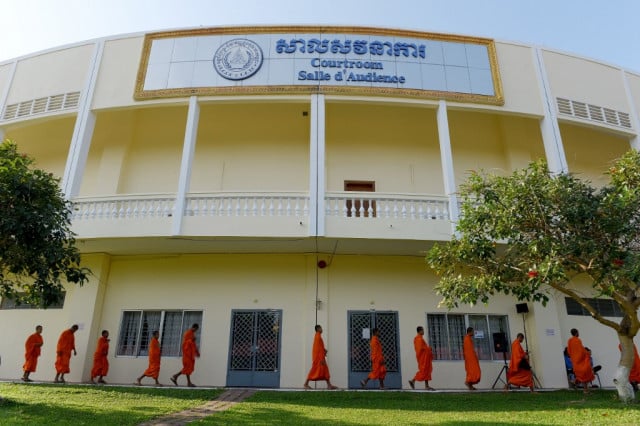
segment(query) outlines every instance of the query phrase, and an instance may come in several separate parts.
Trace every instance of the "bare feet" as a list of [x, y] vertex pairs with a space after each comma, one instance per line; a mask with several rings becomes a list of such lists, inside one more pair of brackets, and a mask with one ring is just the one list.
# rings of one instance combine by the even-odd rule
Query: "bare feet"
[[330, 385], [328, 389], [333, 390], [338, 389], [338, 387], [334, 385]]
[[467, 382], [465, 382], [465, 384], [469, 390], [477, 390], [473, 385]]
[[365, 388], [366, 384], [367, 384], [365, 380], [361, 380], [363, 381], [360, 381], [360, 384], [362, 388]]
[[425, 389], [429, 391], [435, 391], [435, 389], [429, 386], [428, 385]]
[[133, 384], [139, 385], [137, 386], [141, 386], [142, 385], [140, 380], [139, 379]]
[[307, 384], [305, 384], [303, 385], [304, 389], [313, 389]]
[[408, 382], [411, 388], [414, 389], [415, 389], [415, 381], [413, 380], [409, 380]]
[[191, 387], [196, 387], [196, 385], [192, 383], [190, 383], [186, 386]]
[[162, 387], [163, 385], [161, 383], [157, 382], [155, 384], [156, 387]]
[[171, 382], [173, 382], [175, 386], [178, 386], [177, 382], [176, 377], [172, 376], [170, 378]]

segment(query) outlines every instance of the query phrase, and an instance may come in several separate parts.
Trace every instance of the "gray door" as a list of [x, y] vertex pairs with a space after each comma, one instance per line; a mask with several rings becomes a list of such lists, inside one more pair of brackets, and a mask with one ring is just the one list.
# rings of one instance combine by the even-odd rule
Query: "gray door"
[[[400, 364], [400, 359], [398, 323], [398, 313], [394, 311], [383, 311], [379, 312], [365, 311], [348, 311], [349, 335], [349, 371], [348, 384], [349, 388], [361, 388], [360, 381], [364, 379], [370, 371], [371, 366], [370, 355], [370, 332], [375, 326], [381, 330], [379, 336], [383, 349], [387, 371], [385, 381], [385, 388], [401, 388], [402, 384]], [[376, 381], [369, 381], [367, 388], [378, 388], [380, 384]]]
[[232, 310], [230, 343], [227, 378], [227, 387], [255, 387], [276, 388], [280, 387], [280, 372], [281, 330], [282, 310]]

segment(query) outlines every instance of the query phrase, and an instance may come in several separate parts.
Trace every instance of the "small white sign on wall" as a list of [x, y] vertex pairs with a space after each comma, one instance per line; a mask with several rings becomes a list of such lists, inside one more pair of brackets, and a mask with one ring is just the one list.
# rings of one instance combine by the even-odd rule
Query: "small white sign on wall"
[[368, 328], [363, 328], [362, 331], [362, 338], [365, 339], [370, 339], [370, 329]]

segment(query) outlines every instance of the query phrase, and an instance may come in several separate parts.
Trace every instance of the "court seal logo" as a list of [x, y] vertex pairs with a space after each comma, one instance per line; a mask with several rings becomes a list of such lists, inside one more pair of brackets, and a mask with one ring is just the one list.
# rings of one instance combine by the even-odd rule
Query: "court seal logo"
[[263, 53], [260, 47], [254, 42], [247, 39], [233, 39], [222, 44], [217, 50], [213, 58], [213, 64], [216, 71], [219, 75], [226, 79], [235, 81], [247, 79], [256, 73], [260, 68], [263, 62]]

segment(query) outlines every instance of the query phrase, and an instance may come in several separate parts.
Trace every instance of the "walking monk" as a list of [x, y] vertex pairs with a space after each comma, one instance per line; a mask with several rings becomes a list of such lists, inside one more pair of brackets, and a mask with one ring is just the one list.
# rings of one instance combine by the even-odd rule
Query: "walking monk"
[[71, 328], [62, 332], [57, 343], [55, 367], [56, 369], [56, 375], [53, 383], [65, 383], [64, 375], [70, 372], [70, 363], [71, 353], [73, 350], [74, 356], [77, 356], [77, 352], [75, 348], [75, 339], [74, 334], [78, 329], [78, 325], [74, 324]]
[[592, 367], [590, 354], [583, 346], [577, 329], [574, 328], [570, 330], [572, 336], [568, 341], [567, 349], [572, 363], [576, 384], [582, 383], [584, 387], [584, 394], [588, 393], [588, 386], [595, 378]]
[[177, 378], [183, 373], [187, 379], [187, 385], [190, 387], [196, 387], [191, 381], [190, 376], [193, 372], [195, 367], [195, 357], [201, 357], [196, 343], [196, 338], [195, 334], [199, 328], [199, 326], [196, 322], [192, 327], [185, 332], [183, 337], [182, 348], [183, 353], [182, 358], [183, 368], [177, 373], [170, 377], [170, 379], [177, 387]]
[[527, 353], [522, 347], [521, 343], [524, 339], [524, 335], [522, 333], [518, 333], [516, 338], [511, 345], [511, 355], [509, 367], [506, 374], [507, 378], [507, 384], [505, 384], [505, 390], [508, 390], [510, 385], [526, 387], [530, 388], [531, 392], [534, 392], [533, 372], [532, 371], [528, 360], [529, 358]]
[[473, 341], [474, 331], [473, 327], [468, 327], [463, 342], [463, 353], [465, 364], [466, 377], [465, 384], [469, 390], [477, 390], [473, 385], [479, 383], [481, 379], [481, 371], [477, 355], [475, 350]]
[[96, 384], [94, 378], [98, 377], [97, 383], [106, 384], [103, 378], [108, 374], [109, 364], [107, 357], [109, 348], [109, 333], [107, 330], [103, 330], [97, 344], [96, 351], [94, 352], [93, 365], [91, 372], [91, 383]]
[[43, 345], [43, 339], [41, 335], [43, 329], [41, 325], [37, 325], [35, 329], [35, 333], [31, 334], [27, 339], [25, 343], [25, 362], [23, 366], [23, 373], [22, 381], [29, 382], [33, 381], [29, 377], [30, 373], [35, 372], [36, 370], [38, 358], [41, 353], [41, 348]]
[[384, 380], [387, 371], [386, 369], [382, 346], [379, 339], [379, 330], [377, 327], [372, 329], [372, 337], [370, 341], [370, 356], [372, 364], [371, 372], [369, 373], [368, 377], [361, 381], [360, 383], [363, 388], [365, 387], [370, 379], [379, 380], [379, 388], [384, 390]]
[[337, 386], [332, 385], [330, 381], [330, 375], [326, 360], [326, 355], [328, 351], [325, 348], [322, 336], [323, 328], [319, 325], [315, 325], [315, 333], [312, 351], [312, 367], [303, 386], [306, 389], [312, 389], [309, 385], [309, 381], [317, 381], [322, 380], [326, 381], [328, 389], [337, 389]]
[[430, 390], [435, 390], [429, 386], [429, 382], [431, 379], [433, 354], [432, 353], [432, 349], [428, 345], [424, 339], [424, 328], [421, 326], [417, 326], [417, 334], [414, 339], [414, 346], [418, 367], [418, 371], [412, 380], [409, 380], [409, 384], [412, 389], [415, 389], [415, 381], [425, 381], [425, 389]]
[[141, 385], [141, 380], [145, 377], [152, 377], [155, 381], [155, 386], [163, 386], [159, 383], [158, 378], [160, 369], [161, 353], [160, 344], [158, 340], [159, 336], [159, 331], [155, 330], [152, 335], [152, 338], [149, 344], [149, 348], [148, 352], [149, 362], [148, 367], [141, 376], [137, 378], [136, 383], [137, 385]]

